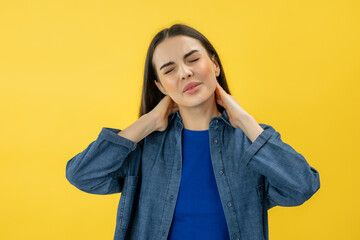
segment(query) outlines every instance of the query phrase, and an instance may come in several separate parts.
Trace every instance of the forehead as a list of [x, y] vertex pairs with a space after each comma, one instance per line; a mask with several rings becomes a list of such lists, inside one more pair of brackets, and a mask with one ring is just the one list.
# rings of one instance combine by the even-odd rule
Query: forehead
[[169, 61], [174, 61], [177, 59], [182, 59], [185, 54], [192, 50], [197, 49], [200, 53], [206, 51], [199, 40], [191, 37], [181, 35], [173, 37], [167, 39], [162, 42], [155, 48], [153, 56], [153, 61], [156, 67], [160, 66], [160, 64], [163, 64]]

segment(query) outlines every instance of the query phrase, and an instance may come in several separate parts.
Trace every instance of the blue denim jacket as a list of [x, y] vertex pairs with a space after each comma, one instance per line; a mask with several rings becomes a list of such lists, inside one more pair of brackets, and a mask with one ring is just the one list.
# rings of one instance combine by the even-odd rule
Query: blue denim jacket
[[[118, 135], [119, 129], [104, 127], [96, 139], [84, 150], [68, 161], [66, 165], [66, 177], [70, 183], [82, 191], [93, 194], [106, 194], [121, 193], [118, 207], [114, 239], [167, 240], [178, 196], [182, 170], [181, 133], [183, 128], [182, 119], [178, 111], [170, 116], [168, 127], [165, 131], [155, 131], [137, 143]], [[309, 199], [320, 187], [319, 172], [309, 165], [304, 157], [289, 145], [281, 140], [280, 133], [268, 124], [259, 124], [264, 130], [252, 143], [241, 129], [232, 127], [225, 109], [221, 116], [212, 118], [209, 125], [210, 153], [214, 172], [231, 240], [268, 240], [268, 219], [267, 210], [275, 206], [299, 206]]]

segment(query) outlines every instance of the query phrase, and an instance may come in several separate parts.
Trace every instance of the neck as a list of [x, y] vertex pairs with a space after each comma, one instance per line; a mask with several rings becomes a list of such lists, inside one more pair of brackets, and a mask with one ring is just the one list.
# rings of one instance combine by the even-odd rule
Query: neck
[[185, 129], [202, 131], [200, 130], [207, 130], [209, 129], [209, 125], [212, 118], [221, 116], [221, 113], [218, 111], [215, 100], [215, 95], [212, 96], [214, 97], [209, 98], [209, 101], [207, 101], [200, 105], [193, 107], [189, 107], [179, 106], [179, 112], [181, 116], [183, 125]]

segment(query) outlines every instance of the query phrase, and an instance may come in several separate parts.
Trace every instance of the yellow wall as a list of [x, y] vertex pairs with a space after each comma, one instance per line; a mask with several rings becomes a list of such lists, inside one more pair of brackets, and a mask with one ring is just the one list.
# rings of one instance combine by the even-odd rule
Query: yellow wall
[[360, 5], [358, 0], [244, 1], [125, 1], [28, 0], [8, 1], [2, 0], [0, 4], [0, 130], [1, 134], [0, 171], [0, 239], [113, 239], [116, 212], [120, 194], [103, 196], [84, 193], [72, 186], [65, 178], [65, 163], [95, 139], [103, 127], [124, 128], [136, 120], [139, 107], [145, 56], [150, 40], [161, 29], [175, 23], [187, 24], [199, 30], [213, 43], [221, 58], [232, 93], [243, 108], [260, 123], [270, 124], [281, 133], [282, 139], [303, 155], [311, 165], [320, 172], [321, 188], [310, 200], [297, 207], [277, 207], [269, 210], [269, 227], [270, 239], [304, 240], [317, 239], [360, 239], [359, 173], [360, 159], [357, 154], [359, 147], [360, 13]]

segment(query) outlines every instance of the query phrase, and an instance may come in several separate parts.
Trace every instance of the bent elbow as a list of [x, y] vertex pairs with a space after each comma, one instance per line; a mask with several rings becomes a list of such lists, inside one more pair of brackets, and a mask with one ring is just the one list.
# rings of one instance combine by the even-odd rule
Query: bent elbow
[[69, 160], [66, 165], [65, 174], [65, 176], [69, 183], [71, 184], [80, 190], [84, 191], [85, 190], [81, 183], [80, 179], [78, 175], [74, 169], [74, 167], [71, 162], [73, 160]]
[[70, 169], [66, 168], [65, 176], [69, 183], [79, 189], [82, 190], [78, 180], [74, 174]]
[[286, 207], [290, 207], [297, 206], [301, 205], [308, 200], [319, 190], [320, 186], [320, 180], [318, 172], [312, 168], [313, 174], [312, 174], [305, 178], [295, 184], [291, 185], [291, 187], [284, 187], [284, 186], [280, 188], [276, 187], [270, 185], [268, 191], [269, 203], [269, 207], [277, 205]]
[[300, 193], [298, 199], [298, 204], [300, 205], [311, 198], [320, 188], [320, 181], [319, 174], [316, 170], [312, 168], [312, 170], [314, 173], [313, 175], [306, 184], [303, 185], [299, 190]]
[[75, 172], [68, 163], [66, 167], [66, 173], [65, 171], [66, 178], [69, 182], [70, 183], [78, 189], [84, 192], [92, 194], [104, 195], [116, 193], [121, 193], [123, 185], [123, 180], [124, 179], [115, 177], [115, 178], [111, 177], [91, 178], [85, 178], [84, 175], [76, 174], [76, 170]]

